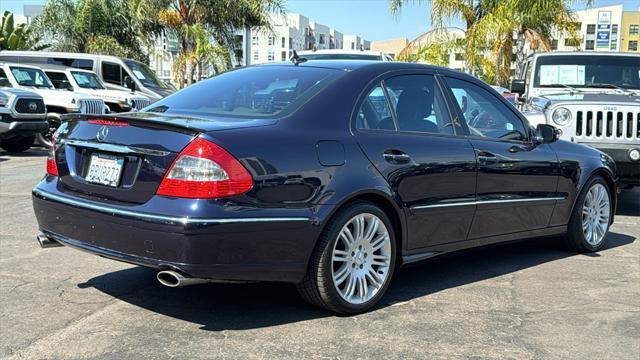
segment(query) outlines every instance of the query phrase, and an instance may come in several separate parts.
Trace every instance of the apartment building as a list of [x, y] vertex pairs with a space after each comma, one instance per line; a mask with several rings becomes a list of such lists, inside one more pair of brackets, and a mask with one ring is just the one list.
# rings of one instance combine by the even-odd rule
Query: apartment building
[[332, 49], [370, 49], [371, 43], [360, 36], [343, 34], [339, 31], [328, 26], [311, 20], [302, 14], [294, 13], [272, 15], [272, 31], [266, 30], [255, 30], [247, 29], [239, 36], [250, 40], [246, 47], [240, 48], [244, 55], [236, 53], [236, 57], [245, 59], [238, 65], [246, 65], [286, 60], [292, 56], [293, 50]]
[[621, 35], [621, 40], [620, 51], [636, 52], [640, 52], [639, 42], [640, 40], [640, 8], [639, 11], [627, 11], [623, 12], [622, 18]]

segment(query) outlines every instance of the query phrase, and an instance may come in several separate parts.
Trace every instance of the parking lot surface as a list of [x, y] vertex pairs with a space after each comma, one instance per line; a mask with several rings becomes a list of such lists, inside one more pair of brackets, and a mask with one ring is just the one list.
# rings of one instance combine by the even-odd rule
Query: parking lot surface
[[34, 149], [18, 155], [0, 153], [0, 357], [11, 359], [72, 359], [339, 358], [513, 358], [638, 359], [640, 349], [640, 191], [627, 191], [620, 195], [620, 206], [605, 249], [595, 254], [576, 254], [561, 250], [556, 244], [559, 239], [544, 239], [484, 248], [429, 261], [401, 270], [381, 303], [370, 313], [342, 318], [306, 305], [291, 285], [266, 283], [238, 285], [209, 284], [172, 289], [157, 284], [154, 271], [105, 259], [68, 248], [40, 249], [35, 239], [37, 226], [31, 205], [30, 191], [44, 173], [45, 151]]

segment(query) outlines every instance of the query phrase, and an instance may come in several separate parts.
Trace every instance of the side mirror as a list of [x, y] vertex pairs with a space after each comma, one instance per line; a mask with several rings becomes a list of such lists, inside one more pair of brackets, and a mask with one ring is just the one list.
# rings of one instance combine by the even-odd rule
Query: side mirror
[[536, 141], [539, 143], [552, 143], [558, 140], [561, 134], [560, 130], [551, 125], [545, 124], [538, 124], [536, 128]]
[[59, 84], [58, 88], [60, 89], [64, 89], [69, 91], [73, 91], [73, 87], [70, 83], [70, 82], [66, 80], [63, 80], [59, 82]]
[[511, 93], [524, 94], [526, 90], [526, 87], [525, 80], [512, 80], [510, 90]]
[[124, 79], [125, 86], [131, 91], [134, 92], [136, 89], [136, 85], [132, 78], [129, 76], [125, 76]]

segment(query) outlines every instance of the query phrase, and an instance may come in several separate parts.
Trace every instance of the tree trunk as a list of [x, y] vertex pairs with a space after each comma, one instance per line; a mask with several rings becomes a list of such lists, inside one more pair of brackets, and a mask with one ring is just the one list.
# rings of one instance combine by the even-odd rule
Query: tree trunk
[[517, 35], [516, 50], [516, 72], [515, 77], [520, 78], [525, 59], [525, 35], [524, 37], [525, 30], [524, 28], [520, 28]]

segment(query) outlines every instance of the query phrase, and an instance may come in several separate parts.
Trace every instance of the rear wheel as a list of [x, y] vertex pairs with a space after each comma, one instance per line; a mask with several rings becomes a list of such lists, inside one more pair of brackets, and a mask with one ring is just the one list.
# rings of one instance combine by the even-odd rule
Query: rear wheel
[[28, 150], [33, 144], [35, 140], [35, 136], [28, 136], [26, 137], [17, 137], [5, 140], [0, 141], [0, 147], [9, 152], [22, 152]]
[[366, 311], [373, 307], [383, 296], [393, 275], [396, 255], [396, 243], [392, 225], [387, 215], [379, 208], [371, 203], [357, 202], [342, 209], [334, 216], [323, 233], [311, 261], [308, 272], [298, 289], [305, 300], [317, 306], [342, 314], [352, 314]]
[[568, 232], [566, 237], [566, 244], [570, 250], [581, 252], [589, 252], [598, 251], [603, 245], [608, 232], [613, 209], [611, 199], [611, 194], [606, 182], [601, 176], [594, 176], [587, 183], [578, 198], [568, 226]]

